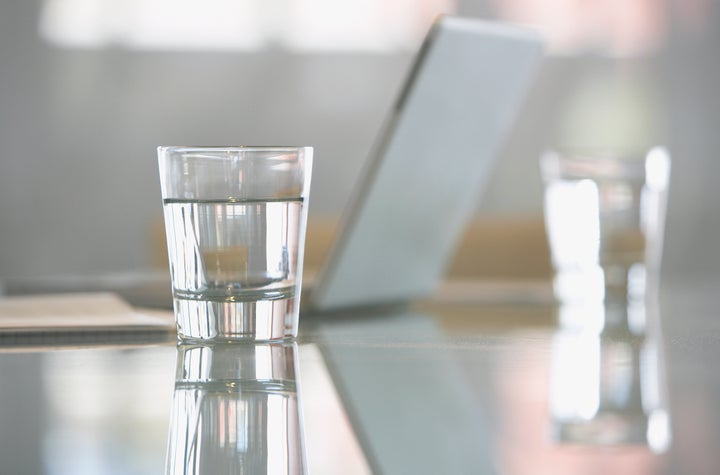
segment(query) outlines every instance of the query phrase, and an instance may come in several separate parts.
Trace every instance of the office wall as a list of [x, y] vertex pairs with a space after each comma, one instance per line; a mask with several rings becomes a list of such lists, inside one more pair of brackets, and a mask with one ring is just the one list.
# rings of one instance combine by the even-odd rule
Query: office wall
[[[158, 144], [308, 144], [317, 147], [311, 211], [312, 216], [337, 216], [343, 209], [376, 134], [412, 59], [412, 52], [385, 54], [293, 54], [279, 50], [250, 53], [200, 53], [142, 52], [113, 49], [90, 51], [60, 49], [43, 42], [36, 33], [40, 3], [0, 0], [0, 277], [11, 277], [132, 271], [149, 267], [153, 258], [153, 233], [161, 219], [155, 148]], [[720, 59], [717, 54], [717, 21], [700, 34], [677, 32], [670, 36], [669, 45], [650, 59], [620, 61], [589, 57], [553, 57], [545, 63], [502, 153], [501, 160], [481, 201], [477, 203], [478, 214], [513, 219], [538, 219], [541, 215], [541, 187], [536, 165], [539, 152], [565, 140], [568, 134], [592, 133], [600, 127], [587, 106], [584, 117], [575, 113], [594, 85], [600, 84], [599, 98], [614, 94], [615, 87], [650, 98], [636, 103], [637, 122], [650, 122], [633, 136], [639, 142], [668, 141], [675, 159], [668, 225], [666, 269], [676, 276], [712, 276], [720, 270], [720, 254], [713, 249], [720, 236], [720, 206], [716, 207], [720, 116]], [[485, 1], [459, 1], [459, 12], [483, 16], [490, 11]]]

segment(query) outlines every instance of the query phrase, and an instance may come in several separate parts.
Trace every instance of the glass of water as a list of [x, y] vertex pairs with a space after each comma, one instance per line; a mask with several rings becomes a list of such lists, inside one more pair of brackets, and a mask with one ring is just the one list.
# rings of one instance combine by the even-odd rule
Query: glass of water
[[311, 147], [205, 147], [163, 146], [158, 148], [159, 165], [174, 307], [179, 337], [184, 340], [217, 341], [246, 340], [274, 340], [294, 337], [297, 333], [308, 194], [310, 185], [313, 151]]
[[553, 266], [555, 271], [554, 288], [556, 296], [561, 302], [578, 301], [635, 301], [644, 299], [648, 290], [656, 288], [660, 268], [667, 190], [670, 173], [670, 156], [664, 148], [656, 147], [643, 156], [589, 155], [549, 152], [543, 155], [540, 162], [541, 174], [545, 184], [544, 213]]

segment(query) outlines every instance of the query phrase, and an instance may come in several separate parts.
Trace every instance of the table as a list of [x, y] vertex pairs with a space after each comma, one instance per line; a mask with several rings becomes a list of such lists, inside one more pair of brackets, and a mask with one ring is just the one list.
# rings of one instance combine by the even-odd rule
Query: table
[[177, 346], [172, 337], [135, 345], [131, 339], [123, 342], [74, 341], [72, 345], [4, 346], [0, 352], [0, 474], [158, 474], [168, 466], [196, 465], [210, 467], [205, 473], [220, 473], [244, 464], [245, 473], [282, 473], [304, 469], [313, 474], [411, 473], [556, 474], [720, 474], [720, 330], [715, 284], [697, 283], [663, 289], [658, 308], [646, 308], [647, 324], [617, 322], [611, 311], [605, 313], [605, 327], [578, 324], [578, 315], [596, 318], [593, 309], [568, 309], [534, 299], [514, 303], [467, 299], [423, 302], [406, 307], [332, 315], [303, 316], [299, 338], [295, 344], [235, 346], [229, 353]]

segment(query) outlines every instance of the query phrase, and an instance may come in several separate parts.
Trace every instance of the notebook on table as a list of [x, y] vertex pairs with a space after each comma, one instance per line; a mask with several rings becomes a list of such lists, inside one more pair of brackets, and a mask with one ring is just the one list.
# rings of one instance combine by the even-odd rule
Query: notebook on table
[[91, 344], [135, 344], [168, 341], [174, 336], [174, 324], [172, 312], [148, 311], [137, 311], [117, 295], [110, 293], [69, 293], [5, 297], [0, 300], [0, 351], [7, 351], [15, 348], [34, 347], [81, 346]]

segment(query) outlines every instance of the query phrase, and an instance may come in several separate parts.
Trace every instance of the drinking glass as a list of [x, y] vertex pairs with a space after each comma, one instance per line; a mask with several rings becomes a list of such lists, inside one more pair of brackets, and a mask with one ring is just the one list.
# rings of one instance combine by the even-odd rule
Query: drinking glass
[[294, 337], [297, 333], [303, 255], [313, 151], [311, 147], [204, 147], [165, 146], [157, 148], [175, 315], [179, 338], [189, 340], [274, 340]]
[[644, 156], [596, 155], [584, 155], [549, 152], [543, 155], [540, 162], [541, 174], [545, 184], [544, 207], [546, 227], [555, 274], [554, 287], [556, 296], [561, 302], [582, 301], [630, 301], [643, 300], [648, 292], [656, 290], [661, 260], [666, 198], [670, 172], [670, 156], [664, 148], [655, 147]]

